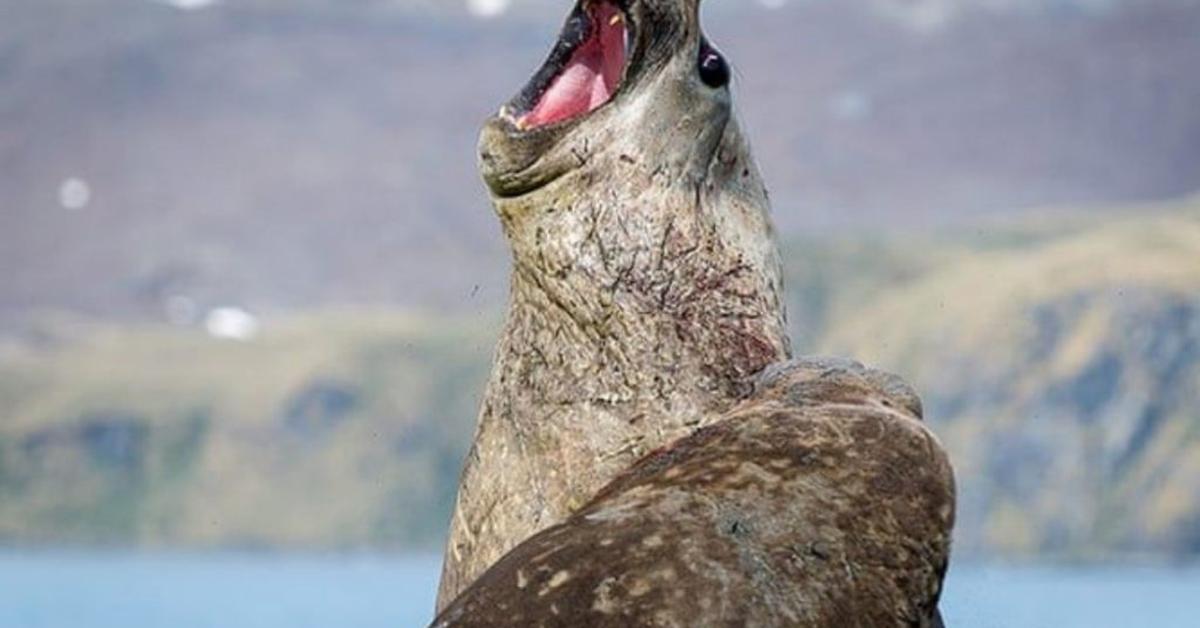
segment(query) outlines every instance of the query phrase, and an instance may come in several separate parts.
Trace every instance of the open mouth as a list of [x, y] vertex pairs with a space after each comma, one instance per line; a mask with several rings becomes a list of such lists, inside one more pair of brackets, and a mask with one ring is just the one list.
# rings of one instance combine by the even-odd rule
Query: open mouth
[[629, 0], [582, 0], [568, 19], [561, 35], [547, 62], [506, 109], [507, 114], [521, 130], [535, 129], [578, 118], [594, 111], [611, 100], [623, 83], [632, 40], [631, 25], [625, 9]]

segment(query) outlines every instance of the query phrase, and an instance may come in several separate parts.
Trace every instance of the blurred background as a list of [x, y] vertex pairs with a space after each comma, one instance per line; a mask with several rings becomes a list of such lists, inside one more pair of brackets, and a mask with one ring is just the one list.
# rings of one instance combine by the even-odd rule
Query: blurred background
[[[419, 626], [430, 619], [443, 535], [507, 296], [508, 253], [474, 167], [478, 124], [527, 80], [553, 42], [570, 0], [0, 0], [0, 626]], [[951, 626], [1192, 626], [1200, 582], [1200, 167], [1200, 3], [1195, 0], [705, 0], [706, 32], [736, 65], [735, 98], [772, 195], [788, 276], [790, 318], [797, 352], [845, 354], [900, 373], [923, 391], [929, 419], [952, 453], [960, 483], [959, 524], [945, 604]]]

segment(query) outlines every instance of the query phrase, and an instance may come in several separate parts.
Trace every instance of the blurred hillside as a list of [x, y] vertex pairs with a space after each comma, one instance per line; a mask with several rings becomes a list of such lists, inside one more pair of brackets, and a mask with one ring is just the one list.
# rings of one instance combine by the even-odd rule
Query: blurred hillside
[[[505, 296], [505, 250], [474, 170], [474, 145], [478, 123], [527, 79], [553, 41], [567, 0], [462, 1], [72, 0], [0, 1], [0, 333], [22, 332], [45, 311], [66, 311], [114, 322], [160, 322], [185, 312], [232, 304], [269, 314], [330, 305], [395, 306], [470, 315], [500, 308]], [[763, 1], [713, 0], [706, 5], [708, 31], [738, 65], [737, 98], [775, 199], [777, 221], [788, 236], [880, 227], [909, 232], [1047, 204], [1108, 204], [1176, 197], [1196, 189], [1200, 171], [1200, 5], [1191, 0]]]
[[1200, 556], [1200, 198], [1178, 207], [1133, 207], [1128, 216], [1101, 219], [1061, 218], [920, 241], [855, 243], [833, 247], [811, 267], [802, 255], [791, 259], [801, 302], [813, 296], [816, 352], [851, 356], [904, 374], [923, 394], [927, 415], [952, 455], [960, 481], [959, 525], [955, 543], [959, 553], [1044, 560], [1104, 558], [1116, 554], [1183, 558]]
[[[1109, 559], [1126, 555], [1200, 558], [1200, 198], [1182, 204], [1128, 207], [1098, 219], [1089, 212], [1047, 212], [1044, 221], [1007, 221], [922, 235], [791, 239], [785, 251], [799, 351], [854, 355], [908, 376], [923, 393], [929, 416], [958, 467], [961, 499], [957, 550], [962, 557]], [[196, 331], [47, 319], [25, 338], [0, 347], [0, 542], [7, 544], [81, 543], [190, 546], [437, 548], [475, 415], [499, 318], [453, 319], [346, 312], [268, 319], [261, 337], [244, 343], [215, 340]]]
[[281, 320], [252, 344], [215, 340], [199, 332], [160, 328], [101, 327], [67, 320], [45, 322], [37, 346], [0, 346], [0, 515], [0, 544], [31, 544], [328, 548], [379, 547], [432, 547], [444, 532], [464, 449], [470, 436], [494, 338], [486, 321], [432, 322], [408, 316], [345, 312]]

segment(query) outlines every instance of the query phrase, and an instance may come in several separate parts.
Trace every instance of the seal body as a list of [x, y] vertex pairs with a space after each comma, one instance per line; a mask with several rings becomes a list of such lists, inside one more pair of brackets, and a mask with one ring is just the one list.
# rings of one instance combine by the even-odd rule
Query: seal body
[[[777, 375], [790, 356], [780, 266], [765, 190], [732, 110], [725, 62], [700, 31], [698, 0], [580, 0], [545, 66], [516, 98], [483, 126], [479, 162], [513, 258], [511, 304], [460, 485], [449, 534], [438, 601], [444, 625], [709, 625], [750, 624], [883, 625], [899, 617], [921, 625], [933, 616], [954, 507], [952, 483], [943, 453], [916, 418], [914, 397], [892, 380], [868, 374], [813, 378], [811, 364]], [[687, 600], [709, 604], [698, 619]]]
[[936, 605], [947, 564], [954, 513], [954, 487], [949, 463], [937, 439], [921, 424], [918, 398], [898, 379], [848, 361], [803, 360], [773, 367], [760, 380], [756, 392], [713, 424], [642, 460], [571, 517], [528, 540], [490, 569], [434, 622], [436, 627], [607, 626], [715, 627], [720, 626], [940, 626]]
[[514, 258], [510, 309], [461, 481], [447, 547], [439, 598], [440, 609], [509, 550], [538, 531], [564, 520], [640, 457], [709, 423], [747, 394], [750, 379], [767, 366], [789, 356], [780, 267], [764, 188], [731, 109], [727, 89], [706, 86], [696, 72], [701, 42], [696, 1], [637, 0], [619, 3], [633, 34], [623, 83], [611, 102], [583, 117], [541, 128], [525, 129], [506, 111], [487, 122], [480, 141], [481, 168]]

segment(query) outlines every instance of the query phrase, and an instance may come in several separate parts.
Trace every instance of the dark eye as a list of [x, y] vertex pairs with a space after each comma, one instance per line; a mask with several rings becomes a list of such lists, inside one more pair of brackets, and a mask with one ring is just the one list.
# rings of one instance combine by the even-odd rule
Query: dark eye
[[706, 41], [702, 41], [700, 46], [699, 63], [699, 72], [701, 80], [709, 87], [715, 89], [721, 88], [727, 85], [730, 79], [729, 66], [721, 54]]

